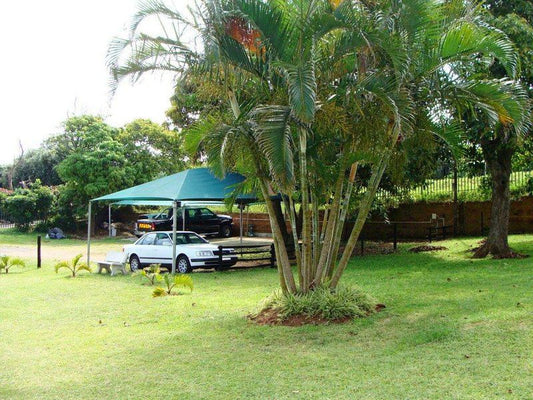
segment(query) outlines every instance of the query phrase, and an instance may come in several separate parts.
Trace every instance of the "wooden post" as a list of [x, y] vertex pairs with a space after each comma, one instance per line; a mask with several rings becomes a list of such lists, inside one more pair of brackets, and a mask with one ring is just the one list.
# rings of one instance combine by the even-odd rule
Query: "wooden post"
[[219, 253], [218, 255], [219, 263], [219, 267], [222, 267], [223, 259], [223, 246], [219, 245], [218, 248]]
[[458, 236], [458, 175], [457, 162], [454, 163], [453, 178], [453, 232], [454, 236]]
[[393, 246], [394, 250], [397, 250], [397, 223], [394, 223], [393, 226]]
[[275, 254], [275, 248], [273, 242], [270, 247], [270, 258], [271, 268], [274, 268], [275, 266], [276, 259]]
[[37, 268], [41, 268], [41, 235], [40, 235], [38, 236], [37, 237]]
[[92, 220], [92, 203], [93, 202], [89, 201], [88, 209], [88, 213], [87, 240], [87, 265], [90, 266], [90, 250], [91, 240]]

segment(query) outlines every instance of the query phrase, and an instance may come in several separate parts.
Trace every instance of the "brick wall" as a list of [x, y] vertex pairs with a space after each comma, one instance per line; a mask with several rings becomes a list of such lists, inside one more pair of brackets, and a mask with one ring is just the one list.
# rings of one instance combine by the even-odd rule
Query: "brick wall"
[[[454, 226], [454, 204], [449, 202], [440, 203], [422, 203], [404, 204], [388, 211], [389, 222], [398, 222], [398, 237], [404, 239], [425, 239], [428, 234], [428, 227], [436, 225], [431, 219], [432, 214], [436, 214], [440, 224]], [[474, 236], [480, 236], [482, 228], [487, 232], [490, 222], [491, 202], [469, 202], [458, 204], [457, 217], [457, 227], [459, 235]], [[533, 233], [533, 197], [526, 197], [511, 202], [510, 223], [510, 233]], [[393, 232], [393, 226], [387, 224], [381, 219], [375, 219], [366, 223], [363, 233], [365, 238], [379, 240], [391, 240]], [[245, 236], [252, 223], [254, 232], [259, 235], [270, 234], [270, 224], [267, 214], [244, 212], [243, 217], [244, 230]], [[234, 212], [234, 234], [239, 235], [239, 214]], [[349, 234], [352, 224], [347, 222], [344, 232], [345, 238]]]

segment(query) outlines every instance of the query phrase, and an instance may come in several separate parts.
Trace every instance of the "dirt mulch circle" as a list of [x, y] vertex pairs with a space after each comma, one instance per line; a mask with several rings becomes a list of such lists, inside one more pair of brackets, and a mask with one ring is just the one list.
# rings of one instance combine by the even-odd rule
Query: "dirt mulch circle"
[[[348, 317], [332, 320], [325, 319], [319, 316], [296, 315], [282, 320], [278, 310], [270, 308], [263, 310], [256, 315], [249, 315], [248, 319], [260, 325], [279, 326], [285, 326], [296, 327], [306, 325], [318, 325], [341, 324], [349, 323], [354, 318]], [[381, 311], [387, 307], [383, 304], [377, 304], [375, 307], [376, 313]]]
[[423, 245], [415, 247], [409, 249], [409, 252], [417, 253], [435, 251], [439, 251], [448, 250], [448, 248], [443, 246], [442, 246]]

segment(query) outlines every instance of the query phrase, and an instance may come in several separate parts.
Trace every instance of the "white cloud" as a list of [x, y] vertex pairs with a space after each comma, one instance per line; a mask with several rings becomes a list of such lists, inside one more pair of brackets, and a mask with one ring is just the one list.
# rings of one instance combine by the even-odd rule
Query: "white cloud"
[[109, 123], [118, 126], [137, 118], [149, 118], [159, 122], [164, 121], [164, 112], [169, 106], [169, 98], [172, 93], [172, 77], [158, 75], [146, 76], [132, 88], [129, 82], [122, 82], [112, 102], [109, 95], [109, 76], [105, 66], [105, 57], [108, 45], [113, 36], [120, 35], [137, 8], [137, 2], [133, 0], [47, 0], [6, 1], [2, 6], [2, 13], [0, 17], [0, 35], [2, 39], [3, 55], [0, 68], [0, 134], [2, 145], [0, 164], [9, 163], [18, 153], [18, 140], [22, 142], [25, 149], [35, 148], [49, 135], [59, 131], [61, 122], [70, 114], [81, 113], [92, 113], [105, 115]]

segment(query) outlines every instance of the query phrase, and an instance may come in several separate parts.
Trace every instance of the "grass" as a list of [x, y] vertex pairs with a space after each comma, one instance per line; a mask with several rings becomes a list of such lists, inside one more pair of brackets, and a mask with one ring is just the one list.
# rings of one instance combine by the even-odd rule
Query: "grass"
[[[54, 239], [45, 239], [46, 233], [33, 232], [29, 233], [22, 232], [13, 227], [9, 229], [0, 229], [0, 244], [15, 245], [32, 245], [36, 244], [38, 235], [42, 237], [42, 243], [44, 243], [48, 246], [55, 247], [66, 247], [73, 246], [78, 247], [87, 245], [86, 244], [85, 240], [73, 239], [70, 238], [58, 240]], [[90, 245], [99, 246], [107, 246], [117, 244], [123, 245], [125, 243], [125, 239], [116, 237], [111, 238], [107, 237], [105, 238], [99, 238]]]
[[[477, 240], [467, 239], [443, 242], [451, 250], [430, 254], [411, 254], [403, 244], [398, 254], [353, 259], [343, 282], [357, 285], [388, 306], [381, 313], [343, 325], [309, 326], [296, 328], [259, 326], [247, 322], [245, 315], [256, 310], [259, 302], [277, 288], [277, 271], [269, 269], [215, 273], [194, 273], [194, 293], [153, 299], [150, 287], [141, 285], [141, 277], [84, 274], [72, 280], [66, 273], [54, 274], [51, 262], [38, 271], [33, 265], [0, 276], [0, 399], [186, 398], [193, 399], [477, 399], [499, 398], [531, 399], [533, 394], [533, 290], [533, 268], [531, 260], [470, 260], [467, 251]], [[533, 254], [533, 236], [513, 236], [512, 243], [517, 251]]]

